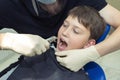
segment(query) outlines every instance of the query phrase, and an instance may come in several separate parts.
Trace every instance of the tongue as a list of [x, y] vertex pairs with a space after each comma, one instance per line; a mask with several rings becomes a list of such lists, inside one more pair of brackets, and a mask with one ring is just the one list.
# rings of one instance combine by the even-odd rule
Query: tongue
[[59, 49], [60, 51], [64, 50], [67, 46], [66, 43], [62, 42], [59, 44]]

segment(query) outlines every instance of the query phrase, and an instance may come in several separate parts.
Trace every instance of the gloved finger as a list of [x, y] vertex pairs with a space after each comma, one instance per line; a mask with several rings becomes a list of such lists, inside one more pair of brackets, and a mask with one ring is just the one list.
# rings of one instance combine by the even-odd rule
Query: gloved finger
[[35, 51], [36, 55], [38, 55], [42, 54], [42, 49], [36, 48]]
[[66, 51], [63, 51], [59, 52], [55, 52], [55, 55], [58, 56], [62, 57], [66, 57], [67, 55]]
[[50, 47], [50, 45], [48, 41], [46, 40], [45, 40], [41, 48], [42, 53], [49, 49]]
[[36, 48], [35, 49], [36, 54], [39, 55], [45, 52], [47, 49], [45, 46], [46, 45], [41, 45], [43, 46], [40, 46]]
[[67, 68], [66, 64], [64, 63], [59, 62], [59, 64]]
[[42, 47], [41, 52], [44, 53], [47, 49], [44, 47]]
[[34, 52], [30, 53], [23, 54], [26, 56], [31, 57], [36, 55], [36, 53]]
[[49, 45], [48, 41], [44, 41], [43, 44], [38, 45], [35, 49], [35, 53], [38, 55], [42, 54], [44, 52], [48, 49], [49, 49]]
[[46, 40], [45, 44], [44, 45], [46, 49], [49, 49], [50, 47], [50, 43]]
[[64, 57], [62, 57], [56, 56], [57, 61], [60, 63], [64, 63]]
[[61, 65], [74, 72], [77, 72], [79, 70], [71, 68], [64, 63], [58, 63]]
[[80, 71], [78, 70], [80, 69], [76, 69], [67, 67], [68, 69], [74, 72]]

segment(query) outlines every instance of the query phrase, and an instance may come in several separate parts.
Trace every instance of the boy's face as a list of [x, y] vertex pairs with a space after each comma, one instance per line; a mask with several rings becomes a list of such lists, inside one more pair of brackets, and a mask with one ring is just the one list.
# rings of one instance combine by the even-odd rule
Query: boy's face
[[89, 40], [90, 35], [90, 31], [81, 24], [78, 22], [77, 18], [74, 18], [70, 16], [68, 16], [59, 30], [58, 33], [57, 47], [57, 51], [60, 51], [74, 49], [78, 49], [87, 47], [89, 44], [90, 43], [92, 43], [92, 40]]

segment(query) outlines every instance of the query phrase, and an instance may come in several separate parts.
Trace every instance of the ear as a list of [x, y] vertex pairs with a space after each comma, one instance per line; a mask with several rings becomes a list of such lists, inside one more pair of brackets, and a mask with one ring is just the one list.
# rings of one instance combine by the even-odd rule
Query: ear
[[85, 45], [84, 48], [86, 48], [96, 44], [96, 41], [94, 39], [90, 39]]

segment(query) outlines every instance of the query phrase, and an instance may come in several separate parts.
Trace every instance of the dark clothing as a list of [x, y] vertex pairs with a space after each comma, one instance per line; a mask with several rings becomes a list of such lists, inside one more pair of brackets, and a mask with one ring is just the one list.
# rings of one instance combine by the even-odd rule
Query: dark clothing
[[69, 70], [68, 69], [63, 67], [58, 63], [54, 54], [54, 50], [52, 48], [50, 49], [45, 53], [44, 53], [41, 55], [28, 58], [27, 58], [20, 63], [18, 67], [11, 75], [8, 79], [9, 80], [88, 80], [88, 77], [83, 70], [79, 70], [78, 72], [73, 72]]
[[56, 35], [58, 31], [59, 28], [63, 22], [66, 17], [69, 10], [78, 5], [85, 5], [93, 7], [99, 11], [100, 10], [105, 7], [107, 3], [106, 2], [105, 0], [63, 0], [65, 5], [63, 6], [63, 10], [56, 15], [52, 16], [51, 16], [46, 12], [40, 8], [39, 9], [39, 15], [38, 17], [33, 7], [32, 0], [0, 0], [0, 29], [3, 28], [11, 28], [15, 29], [18, 33], [23, 33], [36, 34], [41, 36], [45, 38], [47, 38], [53, 35]]

